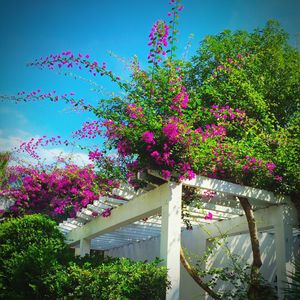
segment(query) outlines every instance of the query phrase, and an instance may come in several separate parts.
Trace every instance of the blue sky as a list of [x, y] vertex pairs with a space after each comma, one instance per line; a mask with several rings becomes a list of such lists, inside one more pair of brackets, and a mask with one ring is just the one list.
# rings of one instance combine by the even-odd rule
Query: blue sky
[[[0, 0], [1, 7], [0, 16], [0, 71], [0, 94], [14, 95], [21, 90], [28, 92], [39, 89], [46, 92], [56, 90], [58, 94], [74, 92], [77, 97], [95, 102], [101, 95], [91, 91], [91, 86], [84, 82], [50, 71], [26, 67], [26, 63], [42, 56], [67, 50], [77, 53], [89, 54], [92, 59], [100, 62], [106, 61], [109, 68], [122, 77], [128, 76], [125, 66], [118, 60], [107, 53], [111, 51], [129, 61], [133, 55], [137, 55], [144, 66], [146, 65], [148, 35], [154, 22], [158, 19], [166, 19], [170, 7], [167, 0], [93, 0], [89, 1], [75, 0], [25, 0]], [[251, 30], [256, 27], [262, 27], [270, 17], [279, 20], [286, 31], [290, 33], [292, 45], [296, 44], [295, 34], [300, 31], [300, 0], [213, 0], [185, 0], [182, 5], [186, 8], [181, 12], [178, 56], [182, 55], [190, 33], [195, 34], [189, 54], [194, 54], [202, 38], [208, 34], [215, 34], [225, 29], [238, 29]], [[64, 104], [44, 102], [15, 104], [6, 102], [0, 102], [0, 150], [6, 150], [16, 145], [22, 140], [44, 135], [51, 136], [59, 135], [67, 137], [86, 120], [92, 120], [93, 116], [86, 113], [69, 112]], [[110, 82], [98, 77], [96, 81], [107, 92], [118, 91]], [[76, 73], [89, 79], [94, 80], [87, 72]], [[77, 148], [63, 151], [79, 151]], [[60, 150], [54, 149], [52, 155]]]

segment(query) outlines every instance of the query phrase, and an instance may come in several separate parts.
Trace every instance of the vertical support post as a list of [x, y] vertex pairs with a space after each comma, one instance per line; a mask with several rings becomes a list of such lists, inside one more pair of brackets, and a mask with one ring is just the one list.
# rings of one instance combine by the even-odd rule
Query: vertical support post
[[89, 239], [81, 239], [80, 242], [80, 256], [83, 257], [87, 254], [90, 254], [90, 250], [91, 242]]
[[282, 206], [278, 208], [277, 215], [275, 218], [274, 226], [275, 232], [276, 261], [277, 269], [277, 278], [278, 298], [279, 300], [284, 299], [284, 288], [286, 288], [288, 280], [287, 275], [288, 266], [291, 259], [292, 242], [293, 236], [292, 229], [292, 225], [288, 221], [288, 209], [286, 206]]
[[80, 256], [80, 249], [81, 248], [77, 247], [75, 249], [75, 256]]
[[164, 260], [164, 264], [168, 267], [168, 277], [171, 282], [171, 289], [167, 290], [166, 300], [179, 300], [180, 276], [180, 260], [181, 226], [181, 206], [182, 188], [182, 184], [171, 182], [169, 184], [169, 196], [165, 203], [162, 206], [162, 221], [161, 226], [160, 249], [160, 258]]
[[[212, 242], [209, 238], [209, 235], [206, 235], [206, 238], [204, 239], [205, 243], [204, 246], [205, 246], [202, 254], [207, 253], [208, 249], [212, 247]], [[210, 267], [209, 265], [212, 263], [211, 260], [206, 260], [208, 261], [203, 261], [201, 265], [201, 269], [205, 271], [205, 269]], [[209, 299], [209, 297], [208, 293], [205, 292], [204, 295], [203, 299], [205, 300]]]

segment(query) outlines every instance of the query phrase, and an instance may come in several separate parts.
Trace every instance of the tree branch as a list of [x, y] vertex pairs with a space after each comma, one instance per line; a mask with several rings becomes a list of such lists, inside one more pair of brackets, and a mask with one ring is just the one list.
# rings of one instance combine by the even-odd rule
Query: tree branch
[[219, 300], [222, 298], [210, 288], [198, 275], [196, 271], [190, 264], [187, 260], [184, 254], [182, 247], [181, 246], [180, 253], [180, 260], [182, 264], [186, 270], [189, 274], [199, 286], [209, 294], [213, 299]]
[[251, 276], [250, 274], [251, 281], [248, 292], [248, 296], [252, 299], [259, 299], [257, 298], [259, 291], [259, 270], [262, 264], [257, 228], [253, 211], [252, 207], [249, 202], [247, 198], [242, 197], [238, 197], [239, 200], [241, 205], [245, 212], [246, 217], [248, 224], [251, 242], [253, 257], [253, 261], [251, 269]]

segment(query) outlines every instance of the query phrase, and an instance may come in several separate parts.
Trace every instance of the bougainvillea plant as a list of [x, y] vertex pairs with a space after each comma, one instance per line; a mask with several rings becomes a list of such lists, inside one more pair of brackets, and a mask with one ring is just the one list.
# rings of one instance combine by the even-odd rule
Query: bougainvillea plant
[[[14, 203], [9, 208], [7, 212], [1, 211], [1, 214], [5, 213], [6, 215], [19, 216], [24, 214], [41, 213], [46, 214], [57, 220], [61, 220], [70, 217], [75, 217], [77, 212], [102, 196], [110, 194], [113, 188], [118, 187], [118, 182], [100, 176], [96, 173], [92, 164], [82, 167], [60, 160], [60, 164], [54, 164], [47, 166], [12, 166], [7, 168], [6, 174], [7, 182], [1, 186], [0, 196], [14, 199]], [[108, 211], [103, 211], [103, 217], [109, 216]]]
[[[105, 62], [99, 63], [90, 59], [89, 55], [75, 54], [68, 51], [38, 59], [29, 65], [54, 70], [67, 69], [87, 70], [94, 77], [107, 76], [118, 85], [122, 93], [107, 99], [100, 99], [99, 105], [95, 107], [69, 93], [59, 96], [55, 92], [45, 93], [39, 90], [28, 93], [22, 92], [9, 98], [16, 101], [32, 101], [48, 99], [55, 102], [63, 100], [82, 110], [89, 110], [95, 114], [95, 120], [83, 124], [82, 128], [74, 132], [73, 138], [80, 140], [85, 138], [94, 139], [101, 137], [106, 140], [106, 149], [95, 148], [89, 150], [89, 157], [98, 173], [102, 173], [107, 183], [112, 183], [113, 178], [125, 179], [137, 189], [141, 186], [141, 174], [146, 174], [149, 169], [158, 171], [165, 180], [176, 180], [193, 179], [197, 175], [202, 175], [212, 178], [222, 179], [240, 184], [280, 191], [281, 187], [290, 192], [296, 185], [289, 188], [284, 176], [289, 165], [281, 163], [285, 134], [284, 128], [275, 123], [271, 110], [246, 80], [256, 67], [257, 53], [253, 50], [227, 54], [221, 54], [203, 62], [203, 69], [191, 68], [191, 63], [177, 59], [175, 55], [178, 18], [183, 8], [179, 0], [170, 0], [171, 9], [168, 15], [168, 21], [160, 20], [154, 24], [149, 35], [148, 69], [142, 69], [136, 57], [131, 62], [131, 81], [125, 81], [108, 69]], [[98, 188], [94, 186], [96, 175], [91, 167], [81, 168], [71, 165], [61, 169], [48, 172], [34, 172], [30, 175], [23, 170], [21, 189], [25, 189], [27, 197], [21, 200], [23, 207], [31, 208], [33, 201], [44, 210], [44, 201], [34, 199], [41, 197], [44, 189], [50, 194], [53, 188], [50, 182], [59, 187], [60, 196], [56, 197], [56, 192], [48, 203], [56, 213], [75, 212], [95, 199]], [[38, 159], [37, 150], [39, 146], [46, 146], [50, 144], [69, 144], [70, 142], [59, 137], [50, 138], [44, 137], [21, 144], [20, 150]], [[230, 93], [233, 85], [243, 82], [237, 94], [243, 100], [235, 99]], [[239, 199], [243, 208], [251, 212], [251, 207], [246, 199]], [[260, 256], [252, 269], [256, 272], [261, 264]], [[206, 77], [202, 80], [196, 73], [204, 71]], [[204, 219], [211, 220], [214, 216], [209, 212]], [[62, 203], [61, 198], [74, 192], [74, 198], [67, 196]], [[252, 249], [259, 248], [258, 238]], [[17, 201], [12, 209], [17, 209], [20, 202]], [[254, 237], [258, 230], [254, 229], [250, 234]], [[83, 181], [75, 179], [82, 173]], [[258, 285], [254, 276], [253, 284]], [[219, 299], [210, 291], [215, 299]]]
[[[63, 100], [77, 108], [92, 111], [97, 118], [93, 121], [85, 122], [82, 127], [73, 133], [73, 140], [105, 138], [106, 142], [106, 149], [93, 148], [89, 152], [89, 157], [95, 166], [106, 172], [104, 167], [111, 158], [105, 156], [106, 150], [113, 150], [119, 157], [116, 173], [110, 163], [110, 177], [126, 178], [134, 187], [139, 188], [137, 174], [152, 169], [159, 171], [164, 179], [174, 178], [178, 180], [194, 178], [197, 174], [263, 188], [278, 189], [283, 179], [282, 168], [279, 173], [274, 162], [272, 149], [277, 146], [273, 134], [253, 132], [256, 122], [253, 116], [248, 116], [246, 110], [232, 107], [230, 103], [220, 105], [212, 99], [206, 100], [186, 81], [190, 64], [175, 57], [177, 28], [179, 13], [183, 8], [179, 1], [169, 1], [171, 9], [168, 15], [169, 21], [159, 20], [154, 24], [149, 35], [149, 44], [150, 48], [148, 58], [149, 68], [142, 70], [136, 57], [131, 61], [131, 82], [124, 81], [108, 69], [105, 62], [99, 63], [90, 59], [90, 55], [75, 54], [70, 51], [64, 51], [60, 54], [51, 54], [36, 60], [28, 65], [55, 70], [76, 68], [82, 71], [86, 70], [94, 76], [107, 76], [118, 85], [123, 94], [109, 99], [102, 99], [96, 108], [82, 99], [76, 100], [73, 92], [58, 96], [55, 91], [45, 93], [39, 90], [28, 93], [22, 91], [9, 98], [16, 101], [33, 101], [49, 99], [54, 102]], [[227, 73], [239, 73], [251, 63], [251, 53], [243, 54], [239, 53], [234, 57], [229, 57], [221, 64], [211, 69], [210, 81], [222, 81]], [[59, 136], [49, 138], [45, 136], [22, 143], [19, 150], [25, 152], [38, 159], [37, 150], [40, 146], [70, 144], [69, 139], [63, 139]]]

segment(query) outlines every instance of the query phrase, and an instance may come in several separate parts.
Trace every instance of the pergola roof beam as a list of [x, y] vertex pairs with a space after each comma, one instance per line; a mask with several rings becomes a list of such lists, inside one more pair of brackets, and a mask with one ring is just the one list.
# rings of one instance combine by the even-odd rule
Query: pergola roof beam
[[108, 218], [100, 218], [102, 217], [95, 218], [83, 227], [72, 230], [67, 236], [67, 240], [69, 240], [70, 244], [76, 244], [82, 239], [90, 239], [94, 237], [105, 233], [110, 232], [139, 220], [143, 218], [148, 217], [161, 211], [162, 203], [168, 199], [169, 191], [167, 182], [166, 183], [153, 190], [141, 195], [130, 201], [126, 205], [122, 205], [118, 207], [112, 211], [112, 217]]

